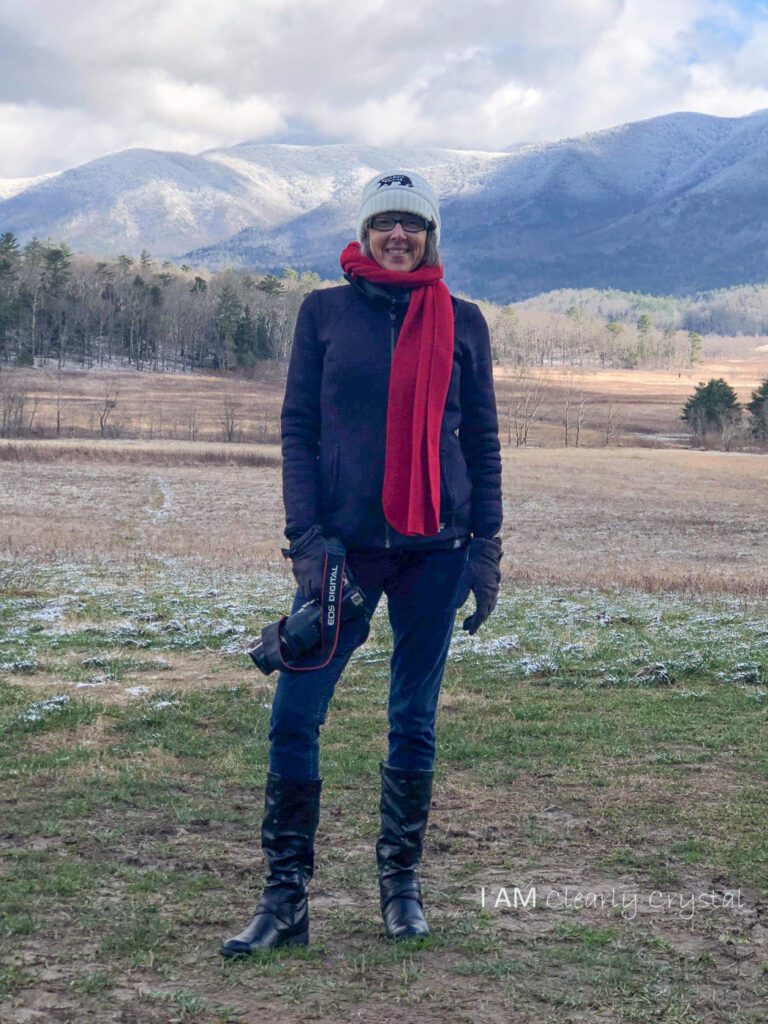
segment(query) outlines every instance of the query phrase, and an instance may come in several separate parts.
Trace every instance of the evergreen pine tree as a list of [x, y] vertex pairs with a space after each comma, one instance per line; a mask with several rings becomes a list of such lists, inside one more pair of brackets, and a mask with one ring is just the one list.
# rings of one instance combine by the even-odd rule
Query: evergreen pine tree
[[648, 355], [649, 345], [654, 327], [651, 316], [647, 313], [643, 313], [638, 319], [636, 327], [639, 336], [638, 353], [637, 351], [638, 361], [644, 362]]
[[249, 306], [245, 305], [234, 336], [235, 358], [238, 365], [249, 369], [254, 366], [258, 358], [258, 328]]
[[228, 283], [222, 289], [219, 295], [216, 310], [216, 320], [219, 337], [218, 364], [220, 368], [229, 369], [235, 362], [235, 336], [243, 311], [242, 304], [234, 289]]
[[281, 294], [284, 290], [284, 284], [274, 275], [268, 273], [256, 286], [259, 290], [267, 294]]
[[689, 345], [689, 361], [691, 367], [702, 361], [702, 357], [703, 345], [701, 336], [695, 331], [691, 330], [687, 334]]
[[723, 378], [713, 379], [706, 383], [700, 382], [695, 389], [694, 393], [685, 403], [681, 418], [687, 423], [695, 436], [702, 438], [708, 433], [713, 432], [724, 433], [741, 419], [741, 408], [735, 391]]

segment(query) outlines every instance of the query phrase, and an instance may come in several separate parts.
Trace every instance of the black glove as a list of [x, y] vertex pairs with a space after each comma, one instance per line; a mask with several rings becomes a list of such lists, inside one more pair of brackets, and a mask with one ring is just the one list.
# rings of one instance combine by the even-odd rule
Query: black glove
[[462, 628], [473, 636], [491, 614], [496, 606], [501, 577], [500, 565], [502, 554], [501, 542], [499, 538], [490, 538], [475, 537], [470, 541], [466, 563], [459, 581], [456, 599], [456, 608], [460, 608], [467, 601], [471, 589], [475, 596], [476, 612], [464, 620]]
[[326, 555], [326, 545], [321, 525], [314, 525], [297, 539], [288, 549], [281, 549], [284, 556], [292, 559], [292, 572], [304, 596], [309, 600], [321, 598]]

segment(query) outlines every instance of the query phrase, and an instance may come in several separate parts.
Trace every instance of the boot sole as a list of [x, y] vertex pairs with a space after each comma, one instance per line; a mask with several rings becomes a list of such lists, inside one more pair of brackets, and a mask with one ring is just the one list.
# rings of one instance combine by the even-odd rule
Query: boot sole
[[425, 940], [429, 938], [431, 933], [427, 932], [410, 933], [406, 933], [390, 934], [385, 932], [387, 940], [395, 942], [411, 940]]
[[275, 949], [281, 948], [285, 946], [307, 946], [309, 942], [309, 930], [286, 938], [280, 941], [273, 946], [262, 947], [256, 946], [249, 949], [239, 950], [234, 950], [224, 945], [221, 946], [219, 952], [222, 957], [229, 959], [247, 958], [251, 956], [263, 953], [268, 953]]

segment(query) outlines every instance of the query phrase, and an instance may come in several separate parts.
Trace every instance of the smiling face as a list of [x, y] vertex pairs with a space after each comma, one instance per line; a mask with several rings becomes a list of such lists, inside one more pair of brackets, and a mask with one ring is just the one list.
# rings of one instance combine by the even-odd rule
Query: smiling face
[[[401, 223], [397, 222], [391, 230], [383, 231], [368, 227], [368, 243], [371, 255], [384, 269], [403, 272], [414, 271], [424, 259], [427, 239], [427, 229], [417, 233], [405, 232]], [[391, 211], [394, 217], [411, 216], [400, 212]]]

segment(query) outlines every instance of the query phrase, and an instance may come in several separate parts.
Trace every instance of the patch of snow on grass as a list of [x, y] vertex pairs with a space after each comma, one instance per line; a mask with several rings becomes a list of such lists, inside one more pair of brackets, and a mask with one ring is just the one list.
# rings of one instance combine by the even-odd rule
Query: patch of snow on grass
[[69, 695], [58, 695], [32, 704], [27, 710], [22, 717], [22, 720], [32, 722], [41, 720], [46, 715], [61, 710], [70, 699]]

